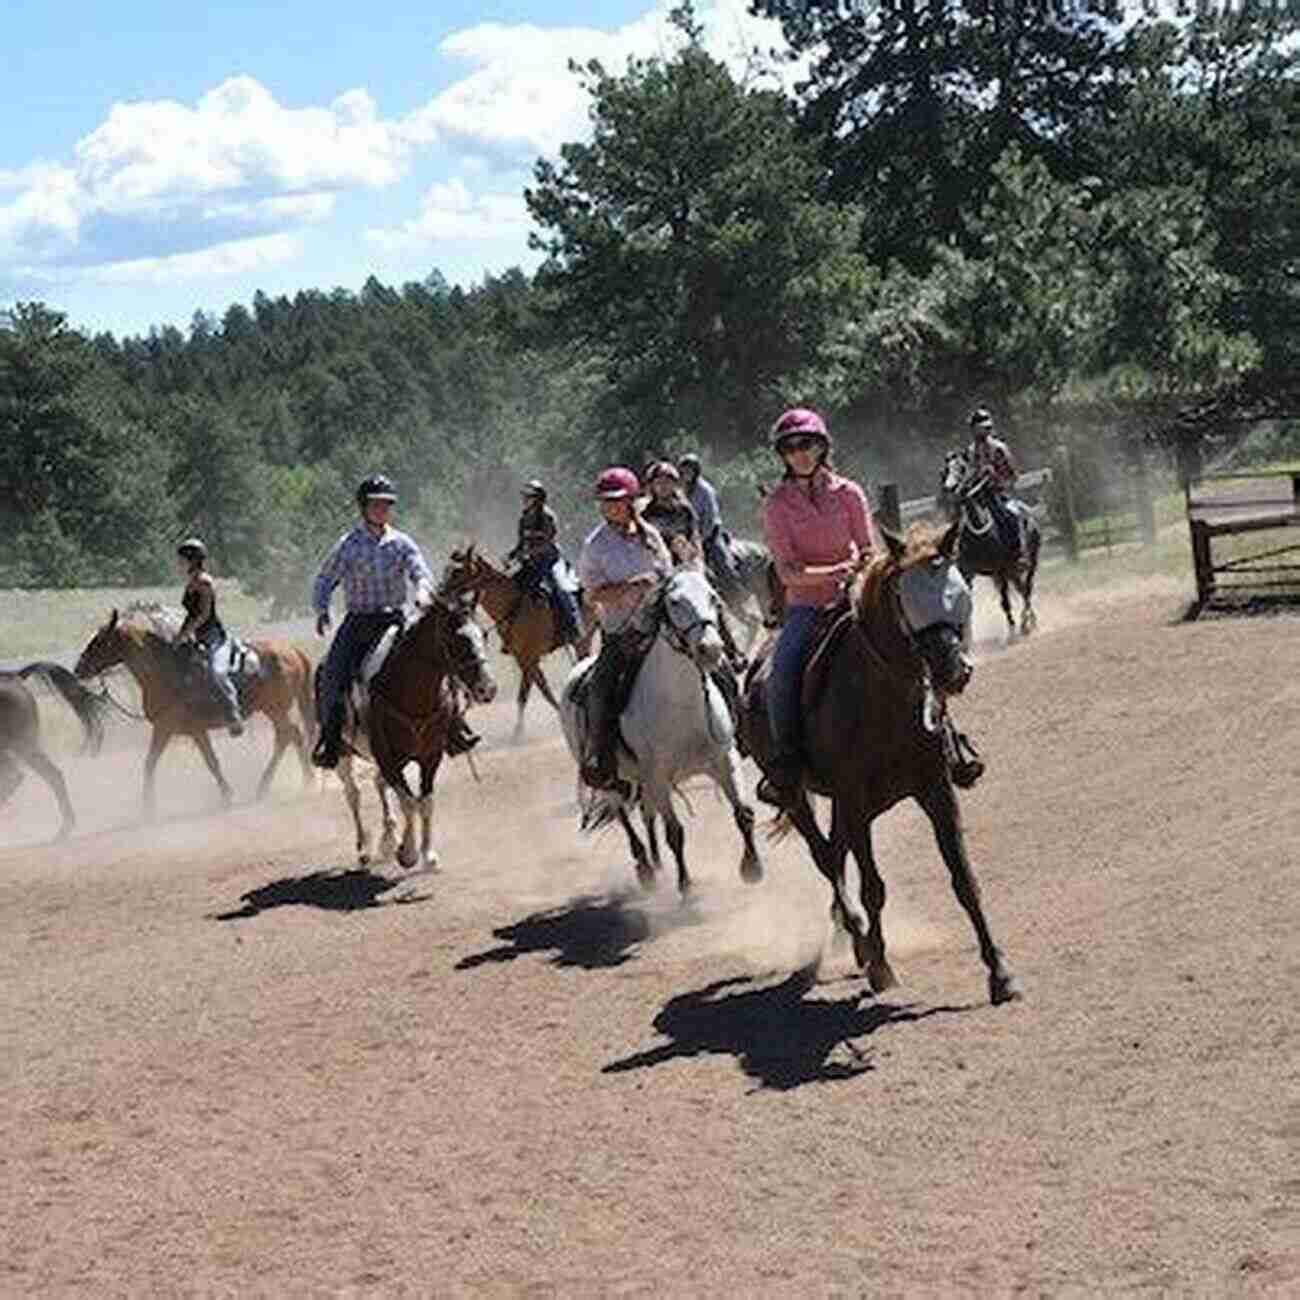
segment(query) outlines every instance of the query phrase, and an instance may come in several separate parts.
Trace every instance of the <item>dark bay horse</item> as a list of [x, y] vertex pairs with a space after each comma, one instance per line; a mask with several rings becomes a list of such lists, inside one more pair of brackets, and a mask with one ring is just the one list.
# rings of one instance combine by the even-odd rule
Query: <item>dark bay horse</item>
[[[381, 803], [384, 826], [382, 854], [396, 849], [397, 861], [404, 867], [437, 865], [437, 856], [432, 847], [433, 783], [443, 757], [456, 706], [454, 677], [478, 703], [491, 702], [497, 688], [488, 668], [484, 633], [474, 618], [471, 602], [441, 593], [396, 635], [377, 669], [363, 668], [363, 676], [369, 674], [363, 711], [357, 716], [350, 707], [338, 771], [355, 827], [358, 858], [362, 866], [370, 861], [369, 835], [360, 817], [360, 795], [353, 764], [358, 757], [376, 764], [375, 784]], [[387, 789], [395, 791], [405, 820], [399, 844], [387, 800]], [[412, 793], [404, 772], [411, 761], [420, 765], [419, 796]], [[417, 812], [422, 825], [417, 858], [414, 823]]]
[[[833, 887], [832, 918], [851, 934], [856, 957], [875, 993], [892, 987], [896, 981], [886, 956], [881, 918], [886, 892], [872, 853], [871, 822], [901, 800], [912, 797], [929, 817], [956, 896], [973, 924], [995, 1005], [1019, 996], [985, 919], [977, 883], [967, 858], [956, 795], [950, 779], [945, 701], [964, 688], [973, 670], [961, 648], [964, 625], [969, 616], [970, 592], [953, 559], [958, 530], [954, 523], [940, 537], [932, 527], [913, 525], [906, 542], [886, 532], [887, 550], [873, 559], [854, 584], [846, 607], [810, 660], [803, 687], [803, 741], [806, 760], [805, 788], [832, 801], [830, 834], [822, 834], [804, 791], [794, 809], [782, 815], [801, 833], [817, 866]], [[764, 695], [769, 660], [765, 656], [752, 670], [745, 695], [745, 724], [752, 752], [761, 766], [771, 751]], [[845, 883], [846, 856], [851, 851], [860, 871], [860, 902], [851, 897]]]
[[1014, 586], [1022, 601], [1020, 633], [1028, 636], [1038, 624], [1032, 603], [1033, 589], [1041, 544], [1041, 531], [1036, 519], [1026, 512], [1022, 515], [1024, 547], [1014, 535], [1017, 520], [1002, 501], [989, 476], [973, 468], [965, 451], [959, 450], [946, 454], [937, 500], [951, 518], [962, 523], [957, 563], [968, 582], [976, 575], [990, 576], [997, 584], [1001, 605], [1008, 624], [1008, 637], [1015, 637], [1016, 629], [1008, 589]]
[[58, 802], [62, 818], [57, 838], [62, 839], [71, 833], [76, 821], [63, 774], [42, 746], [36, 700], [25, 679], [36, 677], [55, 689], [73, 709], [83, 724], [88, 752], [97, 754], [103, 742], [103, 712], [108, 705], [100, 697], [87, 690], [66, 668], [50, 662], [35, 662], [15, 671], [0, 673], [0, 805], [4, 804], [21, 783], [23, 777], [15, 759], [21, 759], [50, 785]]
[[[514, 739], [520, 741], [524, 733], [525, 706], [535, 684], [548, 703], [558, 711], [560, 706], [540, 665], [543, 658], [562, 646], [555, 615], [550, 603], [521, 593], [514, 577], [471, 545], [452, 553], [440, 587], [444, 594], [472, 593], [495, 624], [501, 637], [503, 650], [515, 659], [520, 671]], [[577, 659], [589, 656], [597, 627], [596, 619], [583, 607], [583, 624], [579, 640], [573, 645]]]
[[[155, 770], [162, 753], [175, 735], [188, 736], [198, 749], [218, 785], [226, 807], [234, 800], [207, 733], [225, 724], [220, 707], [195, 700], [193, 687], [187, 682], [186, 663], [170, 639], [176, 617], [156, 607], [127, 610], [122, 616], [115, 607], [106, 623], [93, 636], [80, 655], [74, 671], [79, 679], [94, 678], [117, 666], [125, 666], [140, 687], [144, 717], [153, 727], [144, 769], [143, 800], [145, 815], [151, 817], [155, 810]], [[286, 747], [292, 743], [297, 750], [306, 788], [312, 784], [313, 774], [307, 747], [316, 720], [311, 688], [311, 664], [307, 654], [288, 643], [274, 640], [251, 640], [246, 643], [256, 654], [260, 667], [256, 676], [238, 683], [245, 714], [264, 713], [274, 726], [274, 750], [257, 788], [258, 798], [265, 796]], [[290, 718], [295, 702], [298, 707], [302, 727]]]

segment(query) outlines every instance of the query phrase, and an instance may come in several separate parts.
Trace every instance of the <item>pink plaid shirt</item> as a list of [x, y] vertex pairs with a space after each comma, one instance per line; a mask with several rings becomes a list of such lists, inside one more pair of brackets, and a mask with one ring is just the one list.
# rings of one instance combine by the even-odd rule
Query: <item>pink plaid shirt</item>
[[971, 464], [977, 470], [987, 470], [991, 475], [995, 486], [1004, 491], [1010, 491], [1014, 486], [1017, 476], [1015, 463], [1005, 442], [991, 435], [986, 439], [973, 439], [969, 449]]
[[[764, 527], [767, 546], [778, 563], [818, 566], [835, 564], [852, 558], [854, 544], [861, 555], [876, 548], [876, 533], [870, 505], [863, 489], [857, 483], [823, 468], [815, 475], [811, 498], [797, 480], [786, 478], [766, 497]], [[786, 602], [791, 605], [824, 605], [836, 600], [842, 582], [830, 577], [822, 584], [789, 588]]]

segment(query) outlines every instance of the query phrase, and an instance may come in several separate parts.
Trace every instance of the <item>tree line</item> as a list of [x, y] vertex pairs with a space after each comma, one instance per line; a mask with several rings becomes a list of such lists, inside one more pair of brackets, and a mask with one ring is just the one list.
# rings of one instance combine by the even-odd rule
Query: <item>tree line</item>
[[753, 528], [758, 485], [773, 472], [763, 432], [783, 404], [806, 401], [829, 413], [839, 462], [863, 478], [928, 493], [943, 449], [962, 437], [968, 407], [989, 405], [1028, 465], [1066, 441], [1083, 481], [1157, 432], [1173, 411], [1241, 381], [1290, 383], [1300, 367], [1300, 112], [1295, 12], [1265, 4], [1167, 22], [1100, 0], [895, 0], [877, 5], [756, 0], [755, 10], [779, 18], [804, 80], [787, 94], [762, 58], [739, 77], [707, 53], [691, 6], [674, 11], [681, 49], [612, 70], [595, 61], [572, 69], [589, 91], [591, 133], [536, 164], [526, 196], [543, 262], [531, 277], [516, 269], [461, 290], [433, 270], [423, 282], [267, 296], [140, 337], [88, 336], [47, 303], [15, 302], [0, 321], [0, 586], [152, 583], [170, 577], [175, 540], [196, 531], [210, 544], [215, 566], [286, 610], [304, 605], [307, 576], [350, 516], [354, 483], [379, 468], [400, 482], [403, 521], [436, 551], [468, 535], [499, 545], [517, 512], [519, 481], [538, 475], [548, 483], [572, 546], [592, 521], [585, 488], [603, 463], [700, 450], [735, 525]]

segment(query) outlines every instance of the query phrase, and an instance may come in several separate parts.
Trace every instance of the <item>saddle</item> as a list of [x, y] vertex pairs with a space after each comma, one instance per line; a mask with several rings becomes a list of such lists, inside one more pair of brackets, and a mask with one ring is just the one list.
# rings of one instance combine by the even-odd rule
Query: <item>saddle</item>
[[[209, 671], [209, 660], [205, 648], [197, 642], [175, 647], [183, 690], [187, 693], [191, 703], [201, 714], [220, 715], [222, 702]], [[227, 640], [230, 648], [228, 676], [235, 687], [241, 709], [247, 716], [249, 697], [255, 684], [263, 677], [263, 665], [255, 649], [227, 632]]]
[[356, 731], [365, 731], [368, 724], [370, 685], [386, 661], [404, 628], [401, 624], [394, 623], [387, 627], [363, 658], [356, 677], [349, 685], [346, 695], [346, 715], [345, 730]]

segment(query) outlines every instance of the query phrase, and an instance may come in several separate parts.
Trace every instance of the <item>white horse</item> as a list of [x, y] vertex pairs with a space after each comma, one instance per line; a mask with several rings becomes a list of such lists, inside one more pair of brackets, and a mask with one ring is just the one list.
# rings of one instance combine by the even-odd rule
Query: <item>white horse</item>
[[[684, 829], [673, 804], [673, 792], [685, 779], [702, 774], [710, 776], [729, 802], [745, 845], [739, 871], [747, 883], [762, 879], [762, 866], [754, 841], [754, 810], [744, 796], [734, 725], [722, 694], [708, 674], [720, 665], [724, 650], [719, 632], [720, 600], [702, 573], [687, 566], [670, 575], [646, 600], [637, 622], [654, 640], [640, 667], [620, 724], [619, 775], [633, 786], [631, 801], [614, 792], [596, 791], [584, 807], [584, 827], [590, 829], [616, 817], [627, 834], [641, 885], [650, 889], [661, 864], [654, 819], [661, 816], [677, 864], [679, 889], [685, 894], [691, 883], [684, 856]], [[591, 656], [573, 667], [561, 696], [561, 720], [570, 751], [580, 766], [587, 718], [580, 699], [582, 681], [595, 660]], [[632, 801], [638, 802], [649, 841], [648, 853], [627, 813]]]

